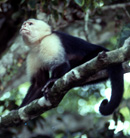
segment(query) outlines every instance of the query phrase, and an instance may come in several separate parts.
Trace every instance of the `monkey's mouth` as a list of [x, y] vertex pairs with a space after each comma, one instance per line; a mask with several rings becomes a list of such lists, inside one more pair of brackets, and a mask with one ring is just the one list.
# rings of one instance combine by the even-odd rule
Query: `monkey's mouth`
[[20, 34], [25, 33], [29, 33], [29, 30], [22, 28], [20, 30]]
[[29, 31], [26, 29], [22, 28], [21, 27], [20, 32], [23, 31]]

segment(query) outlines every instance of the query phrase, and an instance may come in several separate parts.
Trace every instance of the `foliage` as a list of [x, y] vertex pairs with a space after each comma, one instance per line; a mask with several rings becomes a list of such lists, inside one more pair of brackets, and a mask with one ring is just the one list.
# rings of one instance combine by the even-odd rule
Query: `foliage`
[[[102, 100], [101, 96], [103, 91], [104, 91], [110, 86], [106, 83], [105, 83], [101, 85], [94, 85], [89, 87], [83, 88], [77, 88], [72, 90], [67, 94], [63, 100], [57, 108], [47, 112], [40, 117], [15, 128], [11, 128], [4, 130], [0, 130], [0, 137], [5, 137], [9, 138], [14, 137], [19, 137], [19, 135], [26, 138], [27, 136], [31, 138], [40, 138], [38, 137], [51, 138], [55, 137], [58, 138], [97, 138], [125, 138], [129, 137], [130, 129], [129, 125], [126, 129], [125, 126], [130, 120], [129, 117], [130, 114], [129, 83], [125, 84], [126, 91], [125, 92], [124, 99], [120, 107], [115, 114], [109, 117], [105, 118], [100, 115], [97, 111], [97, 103]], [[54, 28], [63, 28], [72, 24], [76, 23], [77, 21], [84, 22], [86, 13], [89, 11], [91, 11], [89, 15], [89, 21], [83, 26], [87, 26], [90, 28], [89, 35], [93, 34], [93, 29], [96, 33], [97, 39], [99, 39], [100, 34], [103, 39], [106, 39], [99, 33], [113, 32], [114, 36], [109, 37], [109, 40], [107, 36], [107, 41], [101, 43], [108, 47], [112, 50], [115, 45], [121, 46], [126, 38], [130, 35], [130, 27], [128, 23], [126, 26], [126, 22], [127, 18], [126, 13], [121, 11], [117, 8], [115, 13], [111, 9], [111, 8], [107, 11], [103, 11], [102, 8], [106, 6], [110, 6], [115, 5], [120, 3], [124, 4], [130, 1], [128, 0], [63, 0], [21, 0], [0, 0], [0, 13], [1, 17], [0, 22], [0, 50], [1, 58], [5, 53], [5, 49], [8, 53], [9, 46], [14, 38], [17, 34], [21, 24], [25, 19], [38, 17], [42, 12], [42, 19], [46, 18], [47, 20], [51, 22]], [[5, 114], [10, 110], [17, 108], [23, 95], [20, 91], [21, 87], [25, 88], [29, 87], [27, 85], [23, 85], [6, 93], [1, 99], [0, 104], [0, 108], [1, 114]], [[0, 78], [0, 85], [6, 87], [8, 80], [10, 80], [15, 74], [20, 69], [18, 64], [24, 65], [18, 60], [18, 62], [7, 68], [6, 73], [4, 77]], [[123, 124], [124, 128], [115, 134], [120, 122]], [[121, 26], [124, 25], [119, 37], [117, 42], [117, 36], [120, 31]], [[92, 35], [92, 41], [96, 37]], [[114, 122], [114, 126], [111, 127], [112, 122]], [[75, 29], [73, 30], [78, 30], [79, 26]], [[24, 59], [20, 58], [23, 63]], [[107, 30], [103, 29], [107, 27]]]
[[120, 37], [118, 42], [117, 44], [120, 48], [123, 44], [125, 39], [129, 37], [130, 35], [130, 24], [129, 23], [125, 25], [124, 25], [120, 34]]

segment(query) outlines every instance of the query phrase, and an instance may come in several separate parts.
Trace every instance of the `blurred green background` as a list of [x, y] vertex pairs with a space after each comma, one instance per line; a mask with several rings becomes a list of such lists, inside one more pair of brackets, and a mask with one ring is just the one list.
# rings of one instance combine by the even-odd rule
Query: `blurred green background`
[[[6, 115], [10, 110], [17, 109], [25, 95], [30, 84], [26, 75], [25, 64], [26, 57], [28, 53], [28, 47], [23, 42], [19, 32], [20, 27], [23, 22], [24, 21], [29, 18], [36, 18], [41, 19], [49, 23], [54, 30], [59, 30], [84, 39], [88, 41], [105, 47], [112, 50], [123, 46], [124, 40], [130, 36], [130, 0], [55, 0], [0, 0], [0, 97], [0, 115]], [[51, 110], [43, 114], [37, 118], [29, 121], [26, 123], [19, 126], [2, 129], [0, 131], [0, 138], [130, 138], [130, 93], [129, 95], [130, 88], [130, 78], [129, 69], [125, 75], [125, 93], [121, 104], [114, 114], [106, 117], [100, 115], [98, 109], [101, 101], [105, 98], [110, 98], [111, 92], [110, 81], [103, 82], [95, 85], [85, 86], [81, 88], [77, 87], [69, 91], [63, 99], [57, 108]], [[129, 66], [129, 60], [126, 64]]]

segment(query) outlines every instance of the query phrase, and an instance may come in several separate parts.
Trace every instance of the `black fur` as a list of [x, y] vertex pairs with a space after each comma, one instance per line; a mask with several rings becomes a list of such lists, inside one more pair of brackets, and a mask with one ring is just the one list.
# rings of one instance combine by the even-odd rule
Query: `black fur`
[[[50, 79], [49, 76], [49, 71], [42, 70], [38, 71], [36, 75], [34, 77], [33, 75], [32, 84], [27, 95], [24, 99], [22, 104], [21, 107], [42, 96], [42, 94], [41, 90], [44, 85], [50, 81], [48, 80], [56, 79], [60, 78], [62, 76], [71, 69], [95, 57], [99, 52], [103, 51], [107, 51], [109, 50], [101, 46], [89, 43], [79, 38], [71, 36], [67, 34], [61, 32], [53, 31], [52, 33], [56, 34], [59, 38], [65, 50], [66, 56], [65, 62], [64, 63], [60, 65], [55, 67], [52, 71], [52, 75]], [[121, 101], [124, 89], [123, 75], [123, 71], [122, 64], [116, 64], [118, 65], [114, 65], [107, 68], [111, 82], [112, 88], [112, 93], [110, 101], [105, 100], [101, 103], [100, 110], [101, 114], [104, 115], [108, 115], [114, 112], [114, 111], [119, 105]]]

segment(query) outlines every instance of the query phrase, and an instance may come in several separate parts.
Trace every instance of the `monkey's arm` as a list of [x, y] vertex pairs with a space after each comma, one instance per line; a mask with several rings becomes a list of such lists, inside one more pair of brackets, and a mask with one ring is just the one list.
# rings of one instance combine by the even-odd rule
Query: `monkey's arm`
[[48, 72], [46, 70], [40, 69], [39, 69], [35, 75], [34, 74], [31, 80], [31, 85], [24, 99], [23, 100], [23, 101], [20, 107], [22, 107], [28, 104], [34, 100], [39, 98], [43, 96], [43, 92], [42, 94], [41, 90], [44, 84], [45, 85], [47, 83], [49, 76]]
[[32, 99], [30, 98], [34, 95], [33, 94], [36, 90], [37, 89], [33, 83], [28, 90], [28, 91], [25, 97], [22, 102], [22, 104], [18, 107], [20, 108], [24, 106], [29, 103], [29, 99]]

